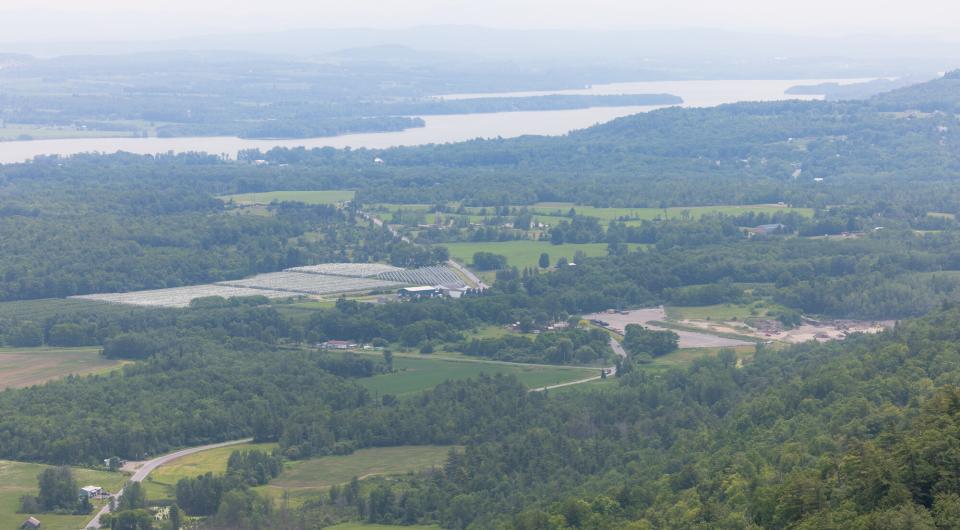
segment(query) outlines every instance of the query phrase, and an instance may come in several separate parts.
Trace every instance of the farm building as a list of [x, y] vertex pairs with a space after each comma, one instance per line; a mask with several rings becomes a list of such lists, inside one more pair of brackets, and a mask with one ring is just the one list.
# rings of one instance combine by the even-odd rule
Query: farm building
[[401, 288], [398, 292], [401, 298], [409, 299], [432, 298], [442, 296], [443, 292], [440, 287], [432, 286], [417, 286], [415, 287], [409, 287]]
[[326, 350], [343, 350], [354, 349], [358, 347], [357, 344], [349, 341], [337, 340], [329, 340], [321, 344], [320, 343], [320, 348]]
[[26, 529], [30, 530], [41, 529], [41, 522], [36, 518], [31, 516], [23, 522], [20, 526], [21, 529]]
[[769, 235], [781, 233], [784, 229], [784, 225], [779, 223], [774, 224], [769, 224], [761, 225], [746, 229], [750, 236], [759, 235]]
[[444, 295], [453, 298], [461, 298], [468, 292], [469, 288], [461, 284], [445, 284], [438, 287]]
[[98, 486], [89, 485], [81, 488], [79, 494], [80, 499], [93, 499], [98, 498], [104, 494], [103, 489]]

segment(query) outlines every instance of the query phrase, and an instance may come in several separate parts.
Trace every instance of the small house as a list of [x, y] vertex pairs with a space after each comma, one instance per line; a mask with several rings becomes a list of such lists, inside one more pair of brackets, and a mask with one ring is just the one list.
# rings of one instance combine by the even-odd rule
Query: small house
[[29, 529], [27, 530], [41, 529], [41, 522], [36, 518], [31, 516], [20, 525], [20, 529]]

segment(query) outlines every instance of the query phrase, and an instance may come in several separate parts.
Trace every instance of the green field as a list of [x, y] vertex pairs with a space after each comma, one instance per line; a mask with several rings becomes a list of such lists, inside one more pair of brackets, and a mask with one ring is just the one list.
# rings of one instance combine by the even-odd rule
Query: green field
[[[449, 249], [451, 257], [468, 264], [472, 262], [473, 256], [476, 252], [490, 252], [506, 256], [509, 266], [524, 267], [536, 267], [541, 253], [546, 252], [550, 257], [551, 265], [555, 264], [560, 257], [565, 257], [571, 262], [577, 251], [582, 251], [589, 257], [605, 256], [607, 252], [607, 243], [572, 244], [554, 245], [547, 241], [516, 240], [518, 241], [471, 243], [446, 243], [442, 245]], [[631, 245], [632, 250], [638, 245]]]
[[350, 482], [354, 476], [360, 479], [376, 476], [404, 474], [440, 466], [445, 462], [451, 446], [398, 446], [361, 449], [349, 455], [336, 455], [300, 461], [287, 461], [282, 474], [271, 482], [268, 488], [272, 489], [305, 490], [324, 490], [334, 485]]
[[72, 374], [86, 374], [107, 372], [121, 365], [121, 361], [106, 359], [99, 355], [100, 348], [0, 348], [0, 389], [28, 387]]
[[[75, 530], [84, 526], [92, 516], [86, 515], [24, 514], [18, 513], [20, 498], [26, 495], [36, 495], [38, 491], [37, 476], [47, 465], [0, 460], [0, 529], [11, 530], [19, 528], [21, 523], [31, 515], [36, 517], [41, 521], [43, 530]], [[75, 478], [79, 486], [92, 485], [100, 486], [112, 492], [116, 491], [126, 482], [126, 475], [78, 468], [73, 468]]]
[[668, 354], [655, 358], [648, 366], [657, 369], [661, 369], [681, 367], [687, 366], [696, 359], [704, 357], [713, 357], [719, 354], [722, 349], [732, 349], [736, 354], [738, 359], [747, 359], [753, 356], [756, 350], [756, 346], [738, 346], [733, 348], [720, 348], [716, 347], [702, 348], [689, 348], [678, 350]]
[[226, 202], [231, 200], [238, 205], [246, 205], [269, 204], [273, 202], [299, 202], [307, 204], [335, 204], [347, 201], [353, 200], [356, 192], [347, 190], [326, 190], [324, 191], [280, 191], [226, 195], [218, 198]]
[[248, 443], [229, 446], [191, 454], [162, 466], [153, 471], [143, 483], [146, 488], [148, 499], [155, 500], [175, 498], [175, 485], [180, 479], [194, 477], [210, 472], [216, 474], [225, 473], [227, 468], [227, 462], [231, 453], [237, 450], [247, 450], [256, 449], [270, 452], [277, 444], [273, 443], [259, 444]]
[[356, 523], [344, 523], [329, 527], [325, 530], [440, 530], [441, 527], [433, 525], [426, 526], [422, 525], [401, 526], [396, 525], [371, 524], [358, 522]]
[[430, 389], [448, 380], [458, 380], [476, 377], [483, 373], [490, 375], [499, 373], [514, 375], [527, 387], [534, 388], [581, 379], [597, 374], [599, 370], [593, 369], [521, 365], [426, 356], [422, 358], [394, 356], [394, 367], [397, 372], [358, 380], [359, 383], [370, 391], [378, 394], [407, 395]]
[[45, 299], [0, 302], [0, 318], [15, 318], [19, 320], [30, 320], [39, 321], [54, 315], [79, 311], [110, 315], [123, 314], [128, 314], [134, 311], [145, 311], [140, 308], [90, 300], [78, 299], [49, 298]]
[[766, 302], [757, 302], [750, 304], [720, 304], [705, 306], [667, 306], [665, 309], [668, 317], [673, 320], [696, 320], [729, 321], [735, 320], [742, 321], [749, 318], [766, 317], [782, 309], [779, 305]]
[[771, 214], [778, 212], [796, 212], [808, 217], [813, 216], [813, 210], [809, 208], [794, 208], [773, 204], [733, 206], [708, 206], [657, 208], [601, 208], [590, 206], [576, 205], [572, 203], [538, 203], [529, 208], [533, 213], [546, 215], [565, 214], [572, 208], [580, 215], [594, 217], [607, 221], [623, 218], [642, 220], [652, 220], [658, 218], [680, 218], [687, 214], [694, 219], [698, 218], [706, 214], [721, 213], [728, 215], [738, 215], [750, 212]]

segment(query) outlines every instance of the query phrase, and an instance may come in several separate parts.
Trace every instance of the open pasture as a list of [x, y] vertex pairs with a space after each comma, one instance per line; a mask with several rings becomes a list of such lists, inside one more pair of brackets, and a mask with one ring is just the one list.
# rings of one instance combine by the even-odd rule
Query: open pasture
[[762, 301], [749, 304], [719, 304], [704, 306], [669, 306], [665, 308], [666, 316], [671, 320], [680, 320], [743, 321], [750, 318], [767, 317], [783, 309], [782, 307], [771, 302]]
[[[477, 252], [489, 252], [506, 256], [508, 266], [525, 267], [536, 267], [541, 253], [547, 253], [550, 257], [551, 265], [555, 264], [560, 257], [565, 257], [572, 262], [576, 252], [581, 251], [589, 257], [605, 256], [607, 252], [607, 244], [603, 243], [570, 244], [554, 245], [547, 241], [515, 240], [517, 241], [469, 243], [449, 243], [442, 245], [449, 249], [451, 257], [468, 264], [472, 263], [473, 255]], [[631, 245], [631, 249], [636, 248], [635, 244]]]
[[99, 353], [99, 348], [0, 348], [0, 390], [8, 388], [21, 388], [39, 384], [73, 374], [80, 375], [105, 372], [120, 366], [122, 362], [103, 358]]
[[278, 444], [272, 443], [266, 443], [260, 444], [248, 443], [213, 449], [185, 456], [159, 467], [151, 473], [143, 483], [147, 490], [148, 499], [155, 500], [171, 499], [175, 498], [175, 486], [180, 479], [195, 477], [209, 472], [216, 474], [226, 473], [227, 467], [227, 462], [231, 453], [237, 450], [249, 450], [254, 449], [269, 452]]
[[242, 206], [263, 205], [275, 202], [298, 202], [317, 205], [322, 204], [333, 205], [353, 200], [356, 191], [344, 190], [324, 190], [322, 191], [278, 191], [238, 194], [226, 195], [217, 197], [225, 202], [231, 202]]
[[299, 461], [286, 461], [284, 470], [280, 476], [270, 482], [268, 488], [275, 488], [295, 490], [314, 489], [326, 489], [331, 486], [350, 482], [355, 477], [362, 479], [374, 476], [395, 475], [418, 471], [443, 465], [452, 446], [400, 446], [362, 449], [348, 455], [335, 455]]
[[599, 370], [556, 366], [526, 365], [507, 363], [488, 362], [427, 355], [420, 357], [398, 356], [394, 356], [395, 373], [379, 375], [369, 378], [359, 379], [357, 382], [375, 394], [409, 395], [433, 388], [446, 381], [472, 378], [484, 374], [492, 375], [496, 374], [515, 375], [526, 387], [533, 388], [583, 379], [597, 374]]
[[404, 526], [384, 524], [358, 523], [344, 523], [334, 526], [327, 527], [327, 530], [440, 530], [440, 527], [435, 525], [418, 525]]

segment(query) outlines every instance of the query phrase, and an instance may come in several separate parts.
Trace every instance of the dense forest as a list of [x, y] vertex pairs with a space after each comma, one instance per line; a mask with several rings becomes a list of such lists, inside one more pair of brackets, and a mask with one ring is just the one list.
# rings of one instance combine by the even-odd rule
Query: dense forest
[[[446, 527], [541, 529], [572, 528], [952, 528], [957, 522], [958, 491], [955, 466], [958, 412], [956, 331], [960, 318], [957, 308], [948, 308], [879, 336], [856, 336], [842, 343], [800, 345], [782, 352], [758, 352], [750, 364], [737, 370], [731, 354], [697, 361], [690, 368], [655, 377], [638, 370], [621, 379], [617, 389], [552, 397], [507, 390], [516, 383], [500, 379], [476, 382], [459, 403], [482, 399], [486, 386], [498, 386], [497, 398], [480, 409], [512, 408], [512, 425], [491, 424], [510, 433], [492, 439], [480, 428], [464, 453], [451, 454], [445, 467], [397, 485], [381, 484], [391, 492], [385, 505], [372, 502], [385, 492], [373, 491], [360, 514], [373, 522], [411, 523], [436, 520]], [[439, 388], [401, 416], [428, 409], [443, 390]], [[355, 420], [357, 432], [368, 432], [379, 420]]]

